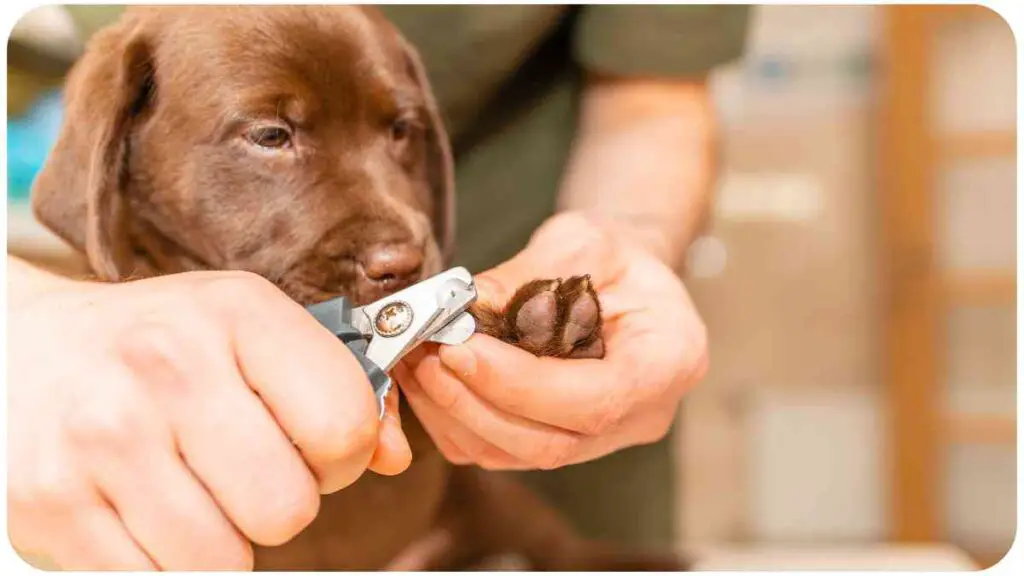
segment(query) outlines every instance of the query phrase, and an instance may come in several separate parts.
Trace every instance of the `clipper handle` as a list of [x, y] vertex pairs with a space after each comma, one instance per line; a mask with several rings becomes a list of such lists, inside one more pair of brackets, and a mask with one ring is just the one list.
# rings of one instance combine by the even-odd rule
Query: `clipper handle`
[[316, 320], [338, 338], [353, 354], [359, 362], [370, 382], [381, 406], [381, 415], [383, 415], [384, 398], [390, 389], [392, 384], [391, 378], [365, 355], [368, 344], [368, 338], [354, 327], [351, 321], [352, 305], [344, 296], [306, 307]]

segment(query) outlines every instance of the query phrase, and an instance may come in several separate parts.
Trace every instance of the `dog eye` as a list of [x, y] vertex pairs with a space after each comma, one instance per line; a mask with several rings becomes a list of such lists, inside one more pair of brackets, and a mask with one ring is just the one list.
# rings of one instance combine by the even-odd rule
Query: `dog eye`
[[412, 139], [417, 138], [425, 132], [425, 127], [421, 121], [413, 115], [396, 118], [392, 123], [390, 130], [390, 137], [393, 143], [403, 143]]
[[249, 130], [247, 134], [247, 138], [252, 144], [269, 149], [279, 149], [288, 147], [291, 143], [291, 136], [288, 130], [279, 126], [258, 126]]
[[393, 122], [391, 126], [391, 139], [396, 142], [404, 141], [409, 137], [414, 127], [412, 121], [405, 119], [398, 119]]

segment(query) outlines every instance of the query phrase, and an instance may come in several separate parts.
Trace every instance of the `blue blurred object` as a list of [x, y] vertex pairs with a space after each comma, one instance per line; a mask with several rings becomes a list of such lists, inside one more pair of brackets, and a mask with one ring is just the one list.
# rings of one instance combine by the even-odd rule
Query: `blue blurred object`
[[28, 199], [32, 183], [43, 164], [58, 135], [63, 113], [62, 99], [60, 91], [54, 91], [43, 94], [33, 105], [25, 115], [7, 121], [7, 145], [8, 203], [23, 202]]
[[791, 75], [791, 62], [782, 57], [765, 56], [757, 64], [757, 74], [763, 79], [770, 81], [780, 81]]

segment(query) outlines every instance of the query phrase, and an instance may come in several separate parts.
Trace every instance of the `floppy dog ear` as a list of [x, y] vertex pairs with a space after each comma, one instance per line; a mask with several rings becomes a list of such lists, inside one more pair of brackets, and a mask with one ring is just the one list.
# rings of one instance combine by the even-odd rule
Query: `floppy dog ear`
[[439, 242], [442, 255], [446, 263], [450, 262], [453, 255], [455, 239], [455, 198], [454, 165], [449, 139], [435, 98], [424, 67], [417, 51], [403, 38], [401, 43], [406, 54], [411, 71], [423, 95], [429, 117], [427, 140], [427, 171], [434, 201], [434, 230]]
[[146, 105], [153, 88], [153, 69], [149, 44], [134, 21], [127, 18], [96, 35], [69, 74], [64, 89], [65, 116], [58, 138], [33, 186], [32, 204], [35, 215], [40, 222], [77, 249], [85, 253], [93, 270], [102, 279], [115, 282], [131, 275], [133, 257], [128, 237], [126, 200], [123, 195], [129, 131], [135, 118]]

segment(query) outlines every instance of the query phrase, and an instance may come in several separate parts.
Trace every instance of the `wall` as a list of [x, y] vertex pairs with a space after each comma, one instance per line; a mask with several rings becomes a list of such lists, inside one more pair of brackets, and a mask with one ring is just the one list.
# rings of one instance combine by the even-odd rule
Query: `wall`
[[[719, 73], [714, 84], [725, 136], [725, 171], [718, 193], [715, 228], [691, 250], [690, 289], [709, 326], [712, 366], [707, 379], [685, 402], [679, 443], [682, 494], [679, 513], [683, 544], [690, 546], [736, 542], [785, 543], [854, 543], [884, 540], [889, 535], [884, 390], [881, 386], [880, 301], [874, 134], [877, 82], [885, 66], [877, 50], [882, 16], [878, 8], [865, 6], [759, 6], [752, 24], [751, 50], [743, 62]], [[995, 21], [944, 28], [934, 46], [934, 122], [940, 130], [1005, 130], [1015, 125], [1013, 37], [1004, 23]], [[997, 159], [960, 163], [938, 175], [939, 257], [951, 268], [1013, 267], [1015, 260], [1015, 162]], [[951, 413], [998, 414], [1014, 418], [1015, 306], [955, 307], [949, 315], [944, 343], [945, 405]], [[943, 487], [944, 537], [973, 550], [1006, 550], [1014, 532], [1015, 479], [1013, 446], [955, 444], [948, 449]]]

